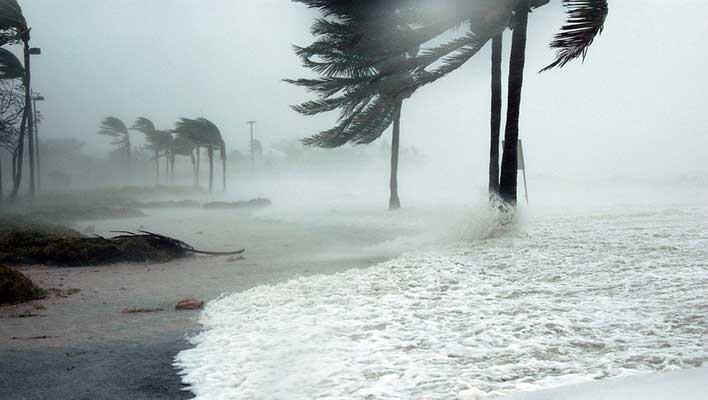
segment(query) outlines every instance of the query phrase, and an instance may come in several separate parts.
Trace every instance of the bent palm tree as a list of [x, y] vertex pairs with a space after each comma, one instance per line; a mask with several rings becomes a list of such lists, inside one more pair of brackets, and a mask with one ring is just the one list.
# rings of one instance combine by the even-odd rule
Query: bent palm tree
[[205, 118], [190, 119], [186, 118], [182, 118], [176, 125], [174, 131], [178, 136], [189, 140], [195, 144], [198, 152], [200, 147], [207, 147], [210, 168], [209, 175], [209, 187], [210, 193], [213, 189], [213, 156], [214, 150], [220, 150], [220, 154], [222, 162], [222, 167], [223, 189], [226, 190], [226, 156], [225, 143], [218, 128], [215, 124]]
[[172, 146], [173, 138], [170, 132], [158, 130], [156, 129], [154, 124], [148, 119], [144, 117], [139, 117], [135, 122], [131, 129], [138, 131], [144, 134], [146, 138], [147, 144], [145, 148], [153, 151], [156, 163], [156, 177], [158, 184], [160, 179], [159, 161], [160, 157], [165, 156], [165, 173], [166, 181], [169, 181], [169, 171], [170, 151]]
[[111, 116], [102, 119], [99, 131], [96, 133], [114, 138], [111, 144], [117, 147], [116, 151], [123, 153], [124, 158], [129, 176], [132, 176], [131, 144], [129, 132], [125, 124], [119, 119]]
[[198, 187], [196, 163], [194, 152], [196, 145], [193, 141], [183, 136], [178, 135], [173, 141], [170, 153], [171, 173], [174, 180], [174, 167], [177, 154], [178, 155], [185, 156], [189, 156], [191, 161], [193, 172], [193, 185]]

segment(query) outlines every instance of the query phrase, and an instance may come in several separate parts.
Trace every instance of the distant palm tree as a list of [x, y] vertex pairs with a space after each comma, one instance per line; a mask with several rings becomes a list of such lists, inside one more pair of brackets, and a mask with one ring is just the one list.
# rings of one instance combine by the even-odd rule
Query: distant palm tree
[[195, 151], [196, 144], [188, 138], [183, 136], [178, 135], [172, 142], [172, 148], [170, 152], [171, 174], [174, 181], [174, 168], [176, 155], [189, 156], [192, 164], [193, 172], [193, 185], [198, 187]]
[[197, 161], [199, 161], [199, 147], [206, 147], [209, 160], [209, 187], [210, 193], [213, 189], [213, 156], [214, 150], [220, 150], [222, 165], [222, 170], [223, 188], [226, 189], [226, 154], [225, 143], [218, 128], [210, 121], [205, 118], [190, 119], [186, 118], [182, 118], [176, 125], [174, 131], [178, 136], [189, 140], [195, 143], [197, 151]]
[[114, 138], [111, 144], [117, 146], [117, 151], [123, 153], [125, 160], [127, 169], [129, 176], [132, 176], [131, 143], [128, 129], [124, 123], [119, 119], [111, 116], [104, 118], [101, 122], [100, 130], [96, 133]]
[[160, 179], [159, 161], [160, 157], [165, 156], [165, 172], [166, 182], [169, 182], [169, 168], [170, 156], [173, 139], [172, 134], [169, 132], [156, 129], [154, 124], [148, 119], [140, 116], [135, 122], [131, 129], [138, 131], [144, 134], [148, 143], [145, 148], [153, 151], [156, 163], [156, 177], [158, 184]]

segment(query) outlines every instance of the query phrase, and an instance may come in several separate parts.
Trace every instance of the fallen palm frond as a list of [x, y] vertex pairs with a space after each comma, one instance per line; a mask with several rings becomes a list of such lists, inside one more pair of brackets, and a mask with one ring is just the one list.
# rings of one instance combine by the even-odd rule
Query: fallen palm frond
[[145, 231], [131, 232], [126, 231], [116, 232], [121, 235], [108, 238], [96, 235], [89, 237], [31, 230], [14, 230], [0, 234], [0, 263], [12, 265], [27, 265], [38, 264], [60, 266], [88, 266], [124, 262], [165, 262], [195, 254], [216, 255], [235, 255], [242, 254], [244, 250], [224, 252], [214, 252], [199, 250], [180, 240], [159, 234]]

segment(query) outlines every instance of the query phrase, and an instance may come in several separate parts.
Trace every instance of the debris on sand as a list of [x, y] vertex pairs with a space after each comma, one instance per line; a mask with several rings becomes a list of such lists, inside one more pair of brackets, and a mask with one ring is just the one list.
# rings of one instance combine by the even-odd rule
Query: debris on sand
[[46, 292], [37, 286], [28, 278], [20, 272], [12, 268], [0, 265], [0, 304], [16, 304], [41, 299], [46, 297]]
[[176, 310], [197, 310], [203, 308], [204, 304], [204, 301], [193, 298], [185, 298], [177, 303], [175, 307]]
[[205, 203], [202, 208], [209, 209], [227, 209], [250, 208], [261, 208], [269, 206], [272, 204], [270, 200], [266, 198], [257, 198], [246, 201], [228, 202], [215, 202]]
[[137, 233], [125, 231], [116, 231], [120, 235], [108, 238], [97, 235], [90, 237], [82, 236], [73, 230], [71, 234], [66, 234], [29, 229], [20, 229], [0, 233], [0, 262], [12, 265], [27, 265], [38, 264], [58, 266], [89, 266], [123, 262], [165, 262], [195, 254], [218, 255], [240, 255], [244, 250], [228, 252], [211, 252], [198, 250], [185, 242], [162, 235], [141, 230]]
[[128, 308], [121, 310], [121, 314], [129, 314], [144, 313], [148, 313], [159, 312], [164, 311], [164, 309], [159, 307], [155, 308], [154, 308], [132, 307], [134, 308]]

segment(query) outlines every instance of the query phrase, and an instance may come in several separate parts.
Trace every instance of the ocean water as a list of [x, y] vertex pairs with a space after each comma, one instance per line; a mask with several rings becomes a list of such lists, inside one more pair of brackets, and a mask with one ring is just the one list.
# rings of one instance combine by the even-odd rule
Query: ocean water
[[[573, 212], [551, 212], [522, 215], [513, 229], [498, 229], [491, 214], [477, 211], [461, 215], [448, 215], [430, 232], [418, 228], [434, 225], [435, 218], [406, 216], [400, 238], [378, 246], [399, 246], [403, 254], [385, 263], [332, 275], [308, 277], [228, 295], [209, 303], [200, 318], [205, 330], [191, 339], [194, 346], [178, 355], [175, 364], [197, 399], [372, 399], [454, 399], [472, 388], [491, 397], [591, 380], [702, 366], [708, 362], [708, 206], [697, 206], [619, 207]], [[322, 224], [367, 223], [362, 214], [338, 219], [322, 218]]]

